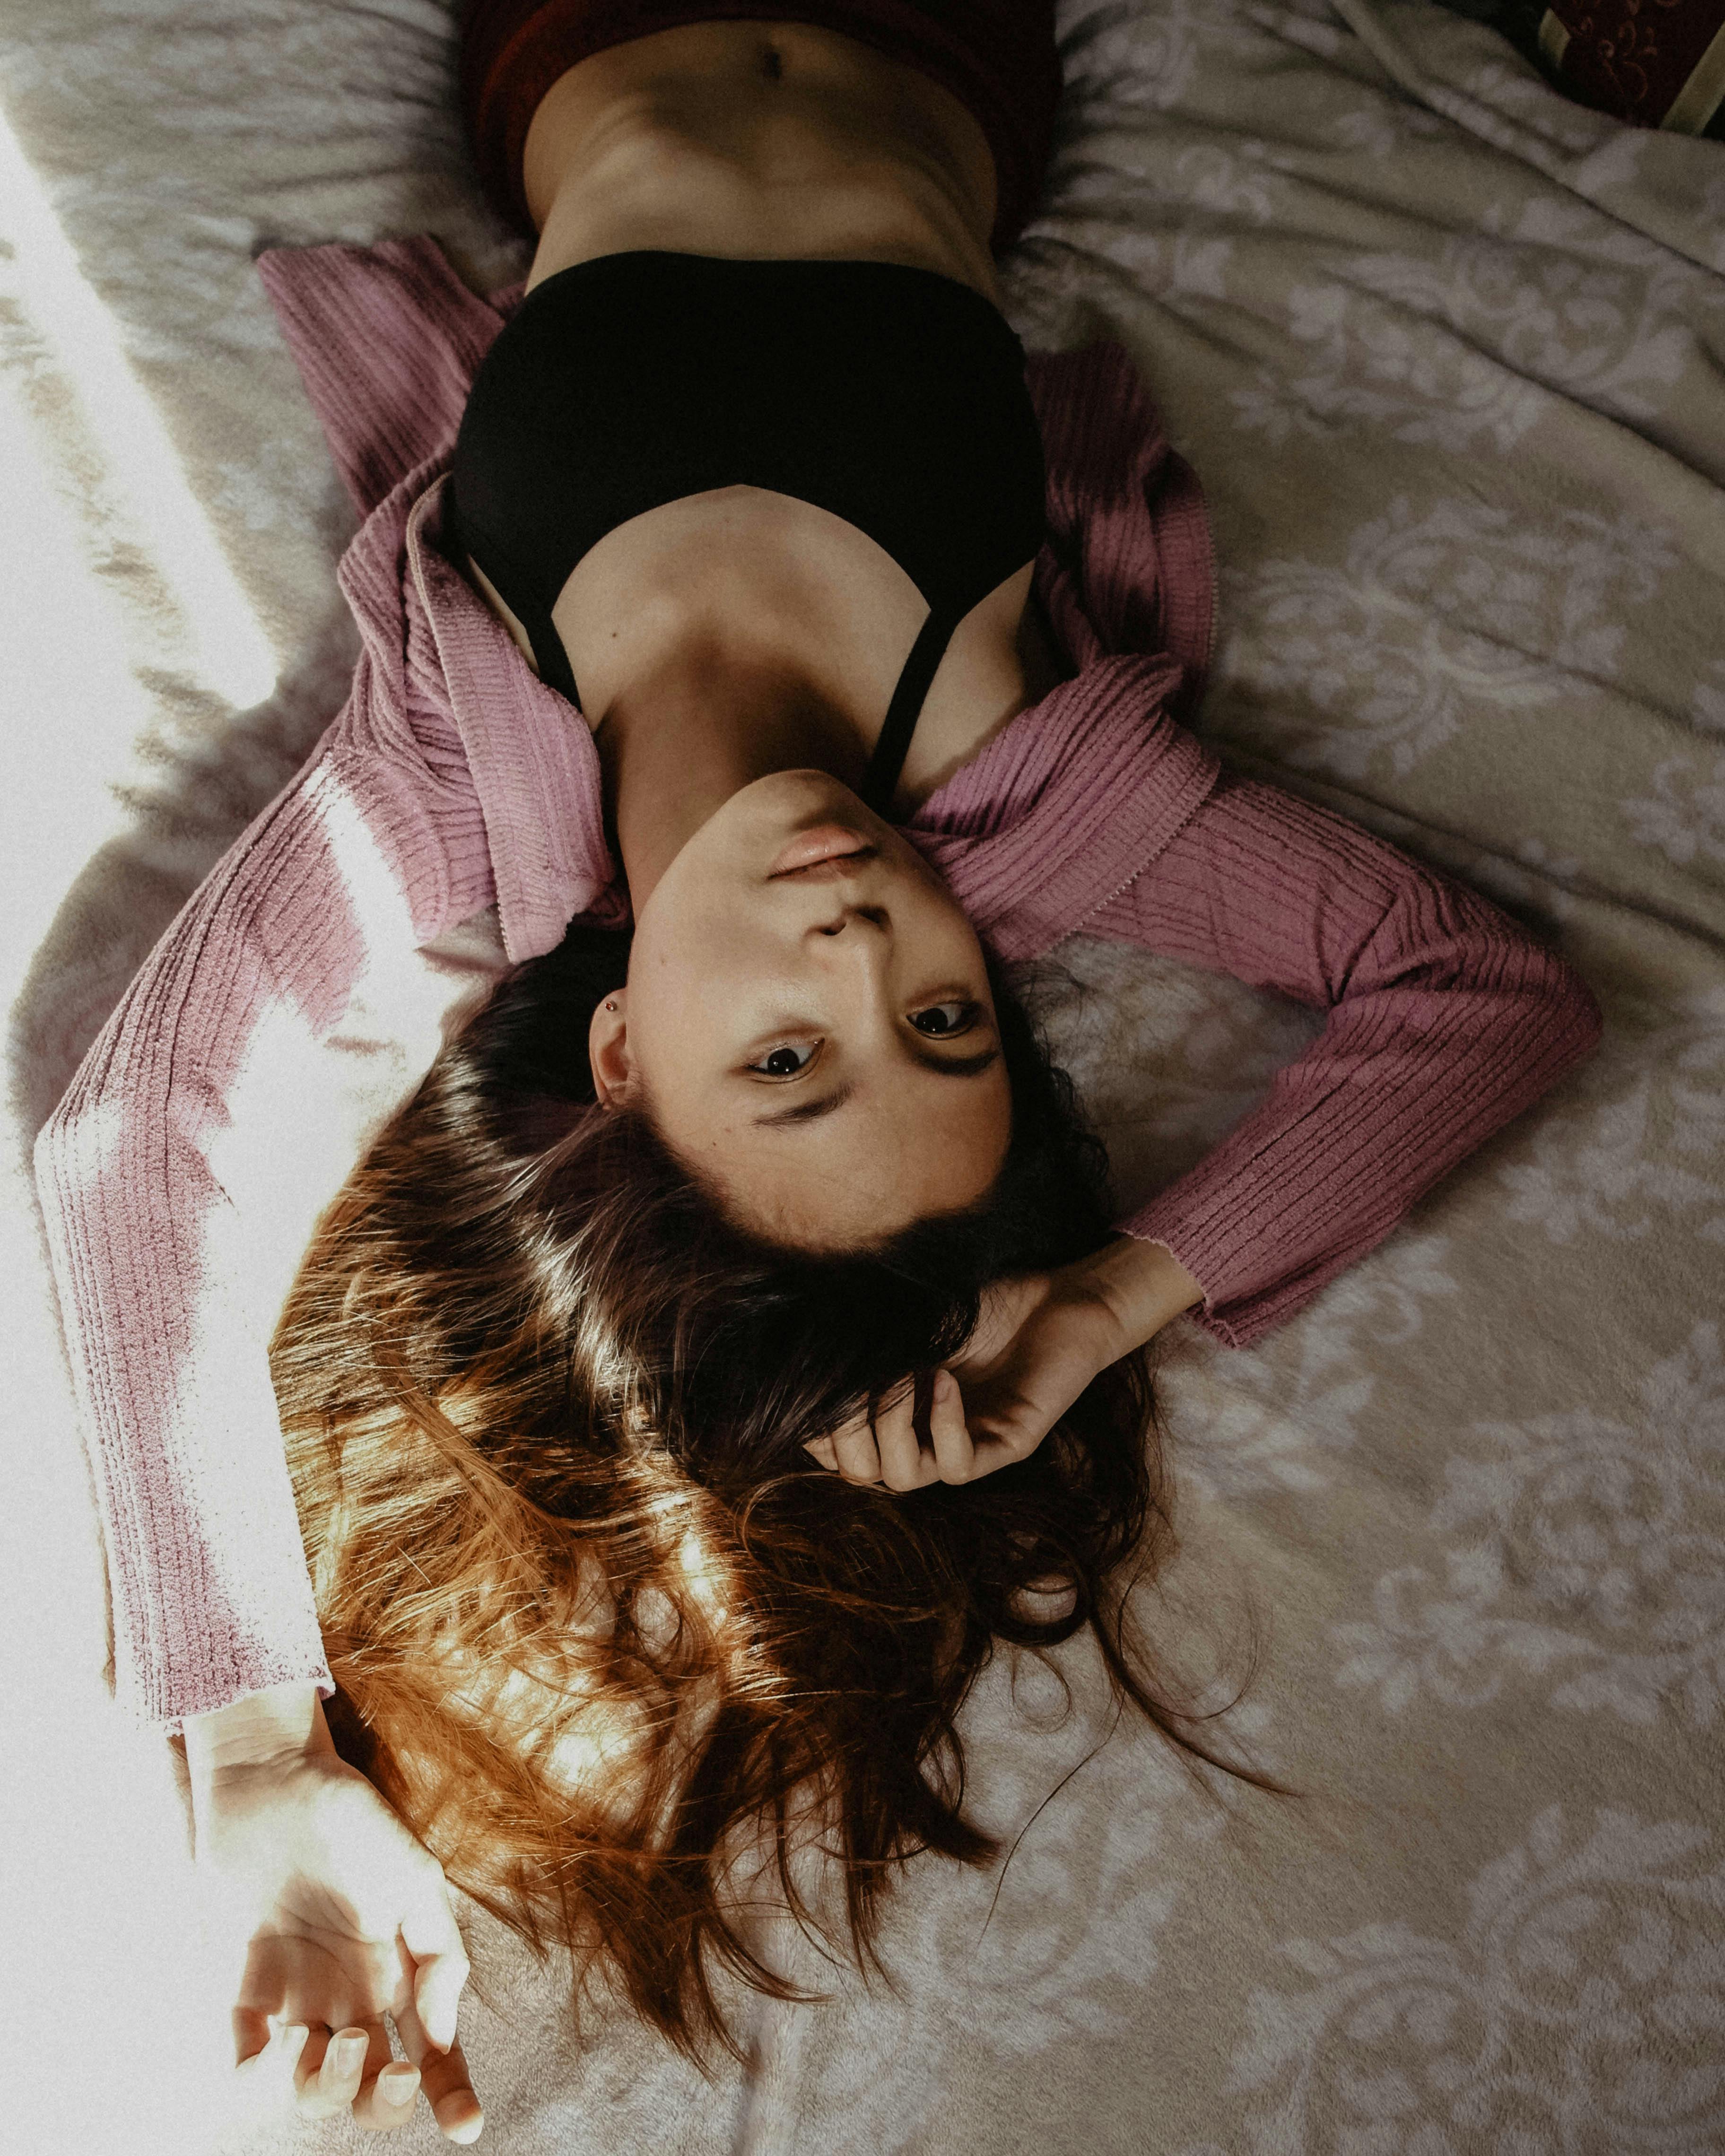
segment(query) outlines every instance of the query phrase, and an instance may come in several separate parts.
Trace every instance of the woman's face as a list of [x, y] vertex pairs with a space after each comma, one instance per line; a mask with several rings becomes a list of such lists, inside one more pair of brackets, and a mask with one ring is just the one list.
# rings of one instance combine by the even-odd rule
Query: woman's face
[[608, 1104], [644, 1096], [674, 1152], [721, 1192], [732, 1218], [774, 1239], [811, 1248], [849, 1248], [881, 1239], [922, 1215], [960, 1209], [982, 1198], [999, 1173], [1010, 1138], [1010, 1093], [979, 942], [950, 891], [914, 850], [837, 780], [813, 770], [776, 773], [735, 793], [677, 852], [638, 914], [627, 988], [595, 1014], [589, 1046], [598, 1097]]

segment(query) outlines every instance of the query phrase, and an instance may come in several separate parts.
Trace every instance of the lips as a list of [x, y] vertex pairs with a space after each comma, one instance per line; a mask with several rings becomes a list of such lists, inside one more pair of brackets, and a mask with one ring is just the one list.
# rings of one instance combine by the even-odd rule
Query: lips
[[778, 853], [768, 873], [772, 879], [854, 860], [859, 865], [879, 850], [867, 837], [852, 828], [834, 824], [822, 824], [798, 834]]

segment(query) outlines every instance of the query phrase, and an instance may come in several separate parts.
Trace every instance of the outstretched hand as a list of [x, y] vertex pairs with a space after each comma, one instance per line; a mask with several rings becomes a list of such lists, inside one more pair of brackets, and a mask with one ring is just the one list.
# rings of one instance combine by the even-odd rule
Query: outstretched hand
[[[464, 2144], [478, 2138], [484, 2119], [455, 2035], [458, 2004], [469, 1966], [441, 1868], [366, 1779], [336, 1755], [317, 1710], [313, 1738], [305, 1749], [256, 1761], [233, 1760], [193, 1779], [198, 1871], [218, 1897], [236, 1957], [244, 1958], [233, 2012], [238, 2078], [262, 2101], [292, 2104], [302, 2117], [326, 2118], [349, 2109], [361, 2126], [388, 2132], [410, 2124], [422, 2086], [443, 2135]], [[407, 2059], [393, 2061], [384, 2015], [393, 2020]]]
[[1058, 1270], [1001, 1280], [986, 1291], [978, 1325], [962, 1354], [935, 1374], [920, 1435], [917, 1390], [911, 1379], [834, 1434], [809, 1442], [805, 1449], [823, 1466], [850, 1481], [906, 1492], [939, 1481], [963, 1484], [1029, 1455], [1101, 1370], [1144, 1342], [1178, 1312], [1202, 1299], [1203, 1289], [1162, 1245], [1120, 1238], [1092, 1256]]

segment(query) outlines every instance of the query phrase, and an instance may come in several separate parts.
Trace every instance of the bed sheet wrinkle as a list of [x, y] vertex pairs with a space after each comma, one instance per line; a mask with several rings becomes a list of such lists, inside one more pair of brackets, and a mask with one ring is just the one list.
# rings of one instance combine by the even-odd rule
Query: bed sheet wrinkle
[[[1725, 1940], [1725, 146], [1622, 125], [1564, 102], [1493, 32], [1417, 0], [1069, 0], [1060, 18], [1068, 93], [1045, 204], [1005, 268], [1009, 316], [1033, 349], [1117, 336], [1203, 490], [1223, 573], [1199, 731], [1208, 756], [1345, 813], [1515, 908], [1581, 969], [1608, 1021], [1596, 1058], [1442, 1183], [1393, 1236], [1262, 1346], [1239, 1353], [1177, 1327], [1158, 1370], [1183, 1550], [1145, 1626], [1218, 1684], [1255, 1599], [1266, 1625], [1258, 1681], [1219, 1726], [1312, 1799], [1290, 1810], [1234, 1792], [1218, 1812], [1152, 1742], [1122, 1729], [1037, 1814], [1109, 1726], [1092, 1661], [1066, 1651], [1072, 1717], [1002, 1656], [966, 1707], [977, 1814], [1021, 1846], [1003, 1879], [914, 1864], [882, 1940], [897, 1991], [824, 1966], [781, 1927], [783, 1965], [833, 1995], [817, 2009], [740, 2004], [752, 2073], [725, 2066], [710, 2086], [603, 2003], [578, 2043], [560, 1989], [475, 1907], [463, 1915], [486, 1989], [464, 2025], [496, 2150], [961, 2156], [1081, 2146], [1128, 2156], [1711, 2155], [1724, 2145]], [[124, 624], [137, 696], [166, 748], [123, 835], [74, 885], [14, 1011], [13, 1090], [20, 1151], [167, 916], [340, 711], [354, 649], [331, 578], [344, 547], [447, 436], [459, 362], [427, 352], [420, 424], [376, 455], [363, 424], [326, 444], [265, 300], [270, 247], [397, 240], [403, 293], [427, 274], [418, 234], [447, 252], [452, 337], [477, 339], [526, 258], [481, 203], [458, 140], [449, 0], [357, 9], [296, 1], [43, 0], [0, 24], [4, 114], [126, 345], [283, 663], [276, 696], [243, 715], [199, 690], [160, 613], [161, 578], [104, 490], [39, 328], [7, 287], [0, 364], [87, 501], [90, 570]], [[79, 1727], [78, 1784], [126, 1793], [30, 1825], [31, 1872], [55, 1890], [35, 2002], [18, 2010], [62, 2075], [20, 2145], [64, 2156], [114, 2147], [274, 2156], [305, 2136], [228, 2118], [192, 2024], [196, 1966], [140, 1994], [127, 1911], [168, 1922], [187, 1871], [155, 1797], [166, 1762], [110, 1734], [74, 1527], [20, 1483], [26, 1530], [7, 1546], [15, 1606], [62, 1609], [89, 1666], [11, 1718], [41, 1788], [79, 1786], [38, 1731]], [[1317, 1024], [1294, 1003], [1094, 935], [1048, 953], [1038, 1006], [1106, 1132], [1122, 1205], [1140, 1205], [1249, 1115]], [[444, 665], [468, 703], [550, 725], [519, 667], [506, 683], [475, 607], [449, 649], [366, 648], [365, 665]], [[63, 698], [18, 740], [13, 816], [27, 822], [80, 721]], [[112, 2056], [53, 2026], [47, 2004], [113, 1996]], [[54, 1394], [16, 1457], [75, 1458], [73, 1403]], [[549, 927], [525, 890], [503, 922], [518, 952]], [[289, 341], [313, 369], [324, 331], [313, 309]], [[961, 785], [942, 842], [966, 836]]]

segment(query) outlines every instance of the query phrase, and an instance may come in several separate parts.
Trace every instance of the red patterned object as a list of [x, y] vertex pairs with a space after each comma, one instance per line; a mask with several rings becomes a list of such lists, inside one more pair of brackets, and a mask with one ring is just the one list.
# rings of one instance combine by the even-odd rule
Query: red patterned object
[[1725, 133], [1725, 0], [1553, 0], [1540, 24], [1539, 49], [1576, 100], [1637, 125], [1698, 135]]

